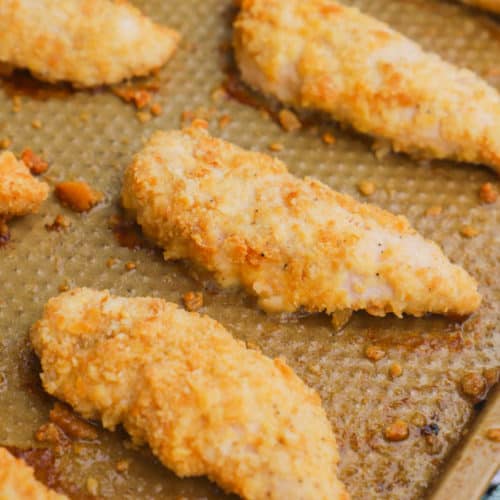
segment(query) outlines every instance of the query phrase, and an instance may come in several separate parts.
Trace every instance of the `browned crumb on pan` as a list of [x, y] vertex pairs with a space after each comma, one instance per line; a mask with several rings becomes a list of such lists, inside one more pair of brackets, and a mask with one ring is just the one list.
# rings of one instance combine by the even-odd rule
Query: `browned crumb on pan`
[[357, 187], [359, 192], [364, 196], [370, 196], [375, 193], [376, 189], [376, 186], [374, 182], [366, 180], [363, 180], [358, 183]]
[[41, 156], [37, 155], [29, 148], [25, 148], [22, 152], [20, 158], [23, 162], [29, 169], [32, 174], [37, 175], [44, 173], [48, 169], [49, 165]]
[[374, 361], [378, 361], [386, 356], [386, 351], [379, 346], [377, 345], [371, 345], [365, 348], [365, 355], [369, 360]]
[[471, 397], [475, 400], [479, 400], [483, 398], [487, 391], [488, 387], [487, 381], [483, 375], [479, 373], [475, 372], [469, 372], [464, 374], [461, 380], [461, 388], [464, 394]]
[[196, 311], [203, 307], [203, 293], [199, 292], [189, 291], [183, 295], [183, 301], [185, 308], [189, 311]]
[[61, 428], [53, 422], [49, 422], [40, 426], [38, 430], [35, 433], [35, 437], [36, 441], [43, 443], [49, 444], [54, 447], [55, 451], [60, 451], [61, 449], [69, 444], [69, 439]]
[[321, 137], [323, 142], [328, 145], [332, 145], [336, 143], [336, 139], [334, 135], [329, 132], [324, 132]]
[[113, 87], [112, 92], [123, 100], [128, 103], [133, 103], [137, 109], [141, 109], [147, 106], [150, 102], [152, 98], [151, 92], [147, 90], [139, 88], [124, 86], [120, 86], [118, 87]]
[[397, 419], [390, 423], [384, 430], [384, 436], [386, 440], [394, 442], [402, 441], [408, 438], [409, 434], [409, 428], [408, 423], [401, 419]]
[[392, 379], [393, 377], [393, 379], [401, 376], [403, 372], [403, 368], [402, 367], [399, 363], [395, 362], [393, 363], [392, 363], [389, 369], [389, 374]]
[[279, 112], [278, 117], [279, 121], [283, 129], [288, 132], [293, 132], [302, 128], [302, 124], [297, 116], [293, 111], [287, 109], [283, 109]]
[[162, 114], [163, 110], [162, 106], [158, 103], [151, 104], [150, 111], [153, 116], [158, 116]]
[[231, 123], [232, 119], [229, 115], [225, 114], [224, 115], [220, 117], [218, 122], [220, 130], [225, 128]]
[[5, 137], [5, 138], [0, 139], [0, 149], [7, 149], [11, 146], [12, 142], [10, 138]]
[[43, 125], [40, 119], [35, 119], [31, 122], [32, 128], [37, 129], [41, 129]]
[[65, 206], [76, 212], [87, 212], [103, 199], [103, 194], [92, 189], [86, 182], [78, 181], [66, 181], [60, 183], [55, 186], [55, 194], [59, 201]]
[[466, 225], [460, 228], [460, 233], [463, 237], [468, 238], [472, 238], [478, 235], [479, 234], [479, 230], [475, 227], [470, 225]]
[[92, 476], [88, 476], [86, 483], [86, 486], [87, 492], [91, 495], [95, 497], [99, 494], [99, 483], [97, 479]]
[[65, 434], [71, 438], [85, 440], [97, 440], [98, 434], [94, 426], [77, 416], [74, 412], [64, 405], [58, 402], [56, 402], [50, 412], [49, 417], [51, 421], [64, 431]]
[[268, 145], [269, 149], [270, 150], [274, 152], [279, 152], [284, 150], [284, 144], [275, 142]]
[[430, 216], [433, 217], [438, 216], [441, 214], [443, 209], [441, 205], [433, 205], [426, 209], [425, 214], [426, 216]]
[[480, 200], [487, 204], [491, 204], [496, 202], [498, 198], [498, 191], [492, 183], [488, 182], [483, 184], [480, 188], [479, 193]]
[[136, 269], [137, 265], [135, 262], [130, 261], [126, 263], [125, 263], [124, 267], [126, 271], [131, 271]]
[[55, 217], [53, 222], [49, 224], [49, 223], [45, 224], [45, 228], [49, 231], [56, 231], [58, 232], [66, 229], [70, 227], [71, 226], [71, 222], [68, 218], [61, 214], [59, 214]]
[[117, 472], [125, 472], [129, 469], [130, 465], [130, 461], [128, 460], [120, 460], [116, 462], [115, 468]]
[[500, 428], [491, 428], [486, 431], [486, 435], [487, 439], [488, 439], [495, 442], [500, 442]]

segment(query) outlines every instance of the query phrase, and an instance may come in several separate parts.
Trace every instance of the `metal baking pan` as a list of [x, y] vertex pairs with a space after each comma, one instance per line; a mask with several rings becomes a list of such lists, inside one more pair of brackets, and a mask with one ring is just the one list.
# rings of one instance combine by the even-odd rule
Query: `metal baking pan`
[[[179, 30], [184, 37], [179, 50], [166, 67], [148, 81], [159, 83], [152, 99], [163, 107], [161, 115], [137, 115], [137, 110], [106, 89], [72, 92], [66, 88], [38, 84], [20, 74], [0, 85], [0, 139], [10, 138], [15, 153], [29, 147], [49, 160], [50, 168], [44, 177], [52, 184], [62, 180], [84, 180], [105, 194], [105, 201], [87, 214], [76, 214], [60, 206], [52, 194], [39, 214], [10, 222], [12, 239], [0, 252], [0, 444], [21, 448], [44, 480], [77, 498], [225, 498], [224, 494], [206, 479], [180, 479], [160, 465], [146, 448], [134, 449], [123, 432], [100, 432], [97, 441], [74, 441], [60, 450], [34, 440], [34, 433], [46, 420], [54, 401], [44, 394], [38, 379], [39, 367], [27, 341], [28, 328], [39, 317], [46, 299], [73, 285], [109, 288], [115, 294], [157, 296], [179, 303], [185, 291], [204, 291], [204, 312], [221, 321], [234, 335], [260, 347], [269, 356], [283, 355], [300, 376], [319, 392], [339, 441], [342, 459], [339, 473], [354, 498], [453, 498], [457, 500], [479, 498], [499, 463], [499, 444], [485, 438], [486, 431], [499, 423], [500, 396], [491, 392], [486, 403], [465, 394], [461, 384], [473, 375], [492, 385], [500, 366], [500, 280], [500, 204], [483, 204], [477, 195], [481, 185], [489, 181], [499, 190], [499, 178], [485, 168], [450, 162], [421, 162], [402, 155], [375, 155], [371, 140], [343, 129], [321, 117], [307, 117], [301, 131], [286, 133], [272, 117], [275, 104], [259, 100], [241, 88], [231, 73], [231, 22], [235, 12], [233, 0], [167, 0], [133, 0], [152, 18]], [[478, 279], [484, 299], [480, 311], [463, 322], [436, 316], [418, 319], [376, 318], [357, 312], [343, 330], [335, 334], [326, 316], [288, 317], [265, 315], [245, 293], [218, 290], [204, 277], [192, 278], [182, 263], [165, 263], [159, 252], [135, 239], [129, 226], [117, 222], [121, 176], [131, 157], [153, 130], [175, 128], [194, 115], [208, 118], [212, 133], [254, 150], [266, 151], [283, 159], [297, 176], [311, 175], [337, 189], [407, 216], [419, 231], [441, 244], [449, 257], [462, 265]], [[458, 65], [469, 67], [500, 88], [500, 20], [457, 3], [435, 0], [360, 0], [353, 3]], [[383, 428], [395, 417], [408, 421], [411, 435], [402, 442], [387, 442], [383, 435]], [[60, 213], [72, 222], [67, 230], [49, 232], [45, 227]], [[375, 363], [365, 356], [365, 348], [374, 344], [384, 349], [386, 356]], [[367, 198], [356, 189], [363, 179], [375, 183], [376, 191]], [[388, 372], [393, 363], [401, 364], [402, 376], [392, 379]], [[459, 232], [465, 226], [473, 227], [478, 235], [467, 239]], [[327, 131], [335, 137], [335, 144], [326, 144], [321, 137]], [[220, 86], [227, 80], [232, 97], [224, 96]], [[282, 144], [282, 151], [270, 151], [270, 144]], [[127, 470], [117, 470], [117, 463], [126, 460]]]

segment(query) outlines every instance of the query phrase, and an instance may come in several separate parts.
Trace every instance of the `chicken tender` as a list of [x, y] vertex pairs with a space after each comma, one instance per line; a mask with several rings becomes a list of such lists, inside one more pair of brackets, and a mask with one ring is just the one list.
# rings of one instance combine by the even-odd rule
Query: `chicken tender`
[[47, 184], [38, 180], [32, 176], [29, 170], [23, 162], [17, 160], [11, 152], [4, 152], [0, 154], [0, 219], [7, 219], [12, 217], [25, 215], [38, 211], [40, 205], [47, 197], [49, 189]]
[[145, 75], [164, 64], [175, 50], [179, 37], [178, 33], [165, 27], [155, 24], [124, 0], [0, 0], [0, 61], [15, 67], [27, 68], [39, 79], [51, 82], [68, 81], [79, 87], [89, 87], [105, 84], [113, 84], [130, 77]]
[[31, 341], [41, 360], [43, 385], [49, 393], [66, 401], [86, 418], [101, 418], [105, 428], [113, 429], [121, 422], [136, 442], [147, 442], [163, 464], [182, 477], [206, 475], [226, 490], [250, 499], [348, 499], [343, 486], [336, 476], [338, 454], [334, 436], [318, 395], [304, 384], [282, 360], [273, 360], [235, 340], [225, 328], [213, 319], [180, 309], [174, 304], [153, 298], [124, 298], [112, 296], [106, 291], [75, 289], [50, 300], [45, 308], [43, 316], [31, 329]]
[[0, 448], [0, 500], [60, 500], [67, 499], [67, 497], [50, 490], [41, 483], [35, 479], [33, 469], [27, 465], [21, 460], [14, 457], [4, 448]]
[[330, 0], [242, 0], [240, 12], [234, 24], [234, 44], [237, 62], [243, 78], [250, 86], [293, 106], [320, 110], [366, 134], [391, 142], [394, 150], [422, 157], [445, 158], [487, 165], [500, 173], [500, 96], [494, 89], [471, 71], [460, 69], [442, 60], [438, 55], [424, 52], [421, 47], [384, 24], [358, 11]]
[[213, 273], [217, 281], [224, 286], [241, 285], [250, 293], [257, 296], [261, 307], [268, 312], [292, 312], [302, 307], [311, 312], [366, 309], [370, 314], [382, 316], [389, 312], [419, 316], [427, 312], [466, 315], [475, 310], [480, 302], [476, 281], [461, 268], [451, 263], [436, 244], [423, 238], [412, 229], [404, 217], [393, 215], [372, 205], [362, 204], [311, 178], [300, 179], [290, 174], [283, 163], [264, 154], [246, 151], [232, 144], [209, 136], [198, 122], [184, 131], [156, 132], [126, 171], [122, 195], [123, 206], [134, 214], [146, 235], [163, 247], [165, 259], [188, 259]]
[[500, 12], [500, 0], [462, 0], [463, 3], [470, 5], [499, 14]]

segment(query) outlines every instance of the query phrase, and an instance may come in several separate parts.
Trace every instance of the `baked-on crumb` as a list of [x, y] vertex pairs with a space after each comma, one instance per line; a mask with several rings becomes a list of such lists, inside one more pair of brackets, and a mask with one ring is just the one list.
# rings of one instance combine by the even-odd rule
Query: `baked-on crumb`
[[31, 329], [31, 342], [41, 361], [43, 386], [51, 394], [66, 401], [86, 418], [101, 419], [105, 428], [113, 429], [121, 423], [136, 443], [147, 442], [163, 464], [182, 477], [206, 475], [227, 491], [236, 493], [244, 498], [293, 499], [348, 499], [344, 487], [336, 476], [338, 453], [334, 436], [318, 395], [303, 383], [282, 360], [269, 358], [238, 341], [220, 324], [211, 318], [186, 311], [161, 299], [149, 298], [123, 298], [90, 289], [76, 289], [49, 300], [42, 317]]
[[396, 419], [384, 429], [384, 437], [389, 441], [395, 442], [404, 440], [408, 438], [409, 434], [409, 428], [408, 423], [400, 419]]
[[426, 209], [425, 214], [426, 216], [430, 216], [433, 217], [438, 216], [442, 213], [443, 209], [441, 205], [433, 205]]
[[283, 109], [279, 111], [278, 117], [279, 121], [284, 130], [288, 132], [293, 132], [299, 130], [302, 126], [302, 125], [296, 114], [292, 111], [287, 109]]
[[326, 133], [322, 134], [322, 140], [325, 144], [330, 145], [332, 145], [336, 143], [336, 138], [329, 132], [324, 132]]
[[482, 374], [475, 372], [469, 372], [464, 374], [461, 380], [461, 386], [463, 393], [467, 395], [472, 397], [477, 400], [481, 399], [487, 391], [487, 383], [485, 379]]
[[99, 0], [88, 1], [84, 0], [36, 0], [3, 0], [0, 21], [0, 61], [16, 66], [29, 69], [37, 78], [51, 82], [68, 81], [79, 87], [90, 87], [106, 84], [114, 84], [131, 77], [145, 75], [164, 64], [173, 54], [179, 39], [177, 32], [154, 23], [128, 2], [121, 1]]
[[97, 496], [99, 492], [99, 485], [98, 481], [94, 477], [90, 476], [87, 479], [86, 484], [86, 488], [88, 493], [94, 497], [98, 497]]
[[219, 119], [219, 128], [223, 129], [227, 127], [229, 125], [232, 120], [232, 119], [228, 114], [221, 116]]
[[281, 143], [277, 143], [275, 142], [268, 145], [270, 151], [279, 152], [284, 150], [284, 145]]
[[383, 316], [387, 313], [421, 315], [427, 312], [464, 315], [473, 312], [481, 303], [476, 282], [466, 271], [450, 262], [437, 245], [419, 235], [404, 217], [393, 215], [375, 206], [360, 203], [311, 178], [300, 179], [290, 174], [282, 162], [268, 155], [245, 150], [228, 142], [209, 136], [205, 129], [206, 124], [195, 121], [192, 126], [181, 131], [156, 132], [126, 170], [121, 201], [142, 227], [145, 235], [163, 247], [165, 259], [188, 259], [211, 273], [222, 287], [239, 285], [258, 298], [258, 305], [268, 312], [293, 312], [303, 307], [307, 312], [366, 309], [370, 314]]
[[162, 114], [163, 110], [162, 106], [158, 103], [151, 104], [150, 111], [153, 116], [158, 116]]
[[116, 463], [115, 468], [118, 472], [125, 472], [129, 469], [130, 465], [130, 461], [126, 460], [120, 460]]
[[0, 139], [0, 149], [7, 149], [10, 147], [12, 143], [11, 139], [7, 138], [4, 138]]
[[136, 269], [137, 266], [135, 262], [130, 261], [126, 263], [125, 263], [124, 267], [127, 271], [131, 271]]
[[42, 124], [41, 120], [37, 119], [35, 119], [31, 122], [32, 128], [36, 129], [40, 129], [42, 128]]
[[20, 216], [37, 212], [41, 204], [47, 197], [49, 190], [49, 186], [45, 183], [39, 181], [31, 175], [30, 171], [22, 161], [18, 161], [11, 152], [5, 151], [0, 154], [0, 219], [8, 219], [15, 216]]
[[95, 427], [85, 421], [76, 415], [75, 415], [73, 411], [60, 403], [56, 402], [50, 412], [49, 417], [51, 421], [64, 431], [66, 435], [72, 438], [84, 440], [93, 440], [97, 439], [98, 435]]
[[58, 214], [55, 218], [53, 222], [49, 224], [45, 224], [45, 228], [49, 231], [60, 231], [68, 228], [71, 226], [71, 222], [68, 218], [61, 214]]
[[401, 376], [403, 372], [403, 368], [402, 367], [399, 363], [395, 362], [389, 367], [389, 374], [392, 379], [393, 377], [393, 379]]
[[183, 295], [183, 302], [187, 311], [196, 311], [200, 309], [203, 305], [203, 293], [199, 292], [189, 291]]
[[50, 490], [40, 482], [35, 479], [33, 469], [26, 464], [23, 460], [17, 459], [13, 456], [4, 448], [0, 447], [0, 498], [7, 500], [25, 500], [29, 499], [38, 500], [67, 500], [66, 496]]
[[150, 92], [146, 90], [125, 85], [112, 88], [113, 93], [122, 99], [126, 102], [130, 102], [134, 104], [136, 108], [141, 109], [145, 107], [150, 103], [152, 96]]
[[479, 196], [481, 200], [485, 203], [491, 204], [496, 202], [498, 198], [498, 190], [494, 187], [492, 183], [488, 182], [481, 185], [479, 192]]
[[139, 122], [143, 123], [143, 124], [148, 122], [151, 120], [152, 116], [150, 112], [148, 111], [140, 111], [136, 113], [136, 116]]
[[479, 234], [479, 230], [475, 227], [470, 225], [465, 225], [460, 228], [460, 234], [464, 237], [468, 238], [472, 238], [478, 235]]
[[486, 437], [490, 440], [496, 442], [500, 442], [500, 428], [491, 428], [486, 431]]
[[65, 206], [76, 212], [86, 212], [90, 210], [103, 199], [102, 193], [94, 190], [85, 182], [79, 181], [66, 181], [57, 184], [55, 187], [55, 193], [60, 202]]
[[366, 347], [365, 351], [365, 355], [369, 360], [374, 361], [378, 361], [386, 356], [386, 352], [379, 346], [375, 345], [371, 345]]
[[31, 173], [35, 175], [39, 175], [47, 171], [49, 164], [42, 157], [35, 154], [30, 148], [27, 148], [22, 151], [20, 158], [23, 162], [29, 169]]
[[426, 52], [417, 44], [382, 22], [362, 13], [358, 9], [330, 0], [242, 0], [240, 10], [234, 24], [234, 39], [235, 55], [243, 80], [252, 87], [276, 98], [287, 106], [320, 110], [364, 133], [387, 141], [389, 146], [382, 153], [389, 152], [391, 144], [393, 150], [430, 158], [447, 158], [488, 165], [500, 173], [500, 97], [495, 89], [471, 71], [454, 66], [433, 53]]
[[366, 180], [363, 180], [358, 183], [357, 187], [360, 193], [365, 196], [370, 196], [375, 193], [376, 189], [376, 186], [374, 182]]

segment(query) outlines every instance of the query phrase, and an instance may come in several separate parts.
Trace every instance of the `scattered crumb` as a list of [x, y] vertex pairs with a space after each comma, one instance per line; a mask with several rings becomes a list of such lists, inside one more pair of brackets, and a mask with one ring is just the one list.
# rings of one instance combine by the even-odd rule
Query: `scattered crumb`
[[40, 426], [38, 430], [35, 433], [35, 439], [39, 442], [45, 443], [49, 443], [58, 446], [63, 446], [68, 444], [68, 439], [65, 435], [62, 429], [55, 424], [50, 422]]
[[222, 130], [223, 129], [228, 126], [232, 119], [228, 114], [221, 116], [219, 119], [219, 126]]
[[45, 224], [45, 228], [49, 231], [60, 231], [69, 228], [71, 225], [71, 221], [66, 217], [64, 215], [58, 214], [55, 218], [53, 222], [50, 224]]
[[357, 187], [360, 193], [365, 196], [370, 196], [375, 193], [376, 189], [376, 185], [371, 181], [363, 180], [358, 183]]
[[86, 486], [88, 493], [94, 496], [98, 495], [99, 488], [99, 484], [97, 480], [93, 477], [89, 475], [86, 482]]
[[284, 147], [284, 145], [280, 143], [271, 143], [268, 147], [270, 150], [276, 152], [283, 151]]
[[214, 103], [219, 103], [226, 99], [227, 99], [228, 96], [226, 91], [225, 90], [222, 86], [220, 86], [213, 90], [213, 91], [211, 95], [211, 98]]
[[109, 268], [111, 268], [116, 264], [117, 260], [116, 258], [108, 258], [106, 262], [106, 266]]
[[37, 129], [41, 129], [42, 127], [42, 123], [39, 119], [35, 119], [31, 122], [32, 128]]
[[162, 114], [163, 110], [162, 106], [158, 103], [154, 103], [151, 107], [150, 110], [151, 114], [155, 116], [158, 116]]
[[461, 380], [461, 387], [463, 392], [467, 395], [479, 399], [483, 396], [487, 388], [487, 384], [485, 378], [481, 374], [474, 372], [469, 372], [464, 375]]
[[261, 352], [261, 349], [259, 345], [251, 341], [247, 341], [246, 344], [247, 348], [255, 350]]
[[415, 412], [412, 417], [411, 421], [415, 426], [419, 427], [423, 427], [425, 426], [427, 421], [426, 416], [419, 412]]
[[393, 379], [401, 376], [403, 372], [403, 368], [402, 367], [399, 363], [396, 362], [392, 364], [391, 365], [389, 369], [389, 374]]
[[22, 101], [20, 96], [19, 95], [15, 95], [12, 99], [12, 109], [15, 114], [21, 110]]
[[487, 430], [486, 435], [487, 439], [488, 439], [495, 442], [500, 442], [500, 428], [492, 428]]
[[425, 212], [425, 215], [434, 217], [435, 216], [439, 216], [442, 212], [443, 209], [442, 206], [438, 205], [434, 205], [429, 207], [428, 207]]
[[408, 438], [409, 434], [409, 428], [408, 423], [400, 419], [396, 419], [396, 420], [387, 426], [384, 430], [384, 437], [389, 441], [395, 442], [404, 440]]
[[67, 181], [59, 183], [55, 187], [55, 192], [56, 196], [63, 205], [77, 212], [86, 212], [88, 211], [103, 199], [103, 194], [92, 189], [86, 182], [76, 181]]
[[478, 235], [480, 231], [476, 228], [472, 226], [468, 225], [465, 226], [463, 226], [460, 230], [460, 234], [464, 237], [468, 238], [472, 238]]
[[479, 194], [480, 199], [485, 203], [491, 204], [496, 202], [498, 198], [498, 192], [495, 187], [491, 183], [487, 182], [480, 187]]
[[321, 368], [319, 364], [315, 363], [316, 364], [310, 364], [307, 366], [307, 370], [316, 375], [319, 375], [321, 372]]
[[152, 117], [151, 113], [147, 111], [140, 111], [136, 113], [136, 116], [139, 121], [140, 122], [144, 124], [150, 121]]
[[81, 121], [85, 123], [89, 121], [89, 114], [86, 112], [82, 112], [81, 114], [80, 112], [79, 118]]
[[116, 471], [121, 472], [125, 472], [129, 469], [130, 463], [128, 460], [119, 460], [116, 464], [115, 469], [116, 467]]
[[135, 262], [130, 261], [126, 263], [125, 262], [124, 268], [128, 271], [130, 271], [136, 269], [137, 266]]
[[68, 291], [70, 288], [67, 282], [63, 282], [65, 283], [61, 283], [58, 288], [58, 291], [62, 293]]
[[10, 147], [12, 143], [11, 139], [7, 138], [4, 138], [0, 139], [0, 149], [7, 149]]
[[332, 145], [336, 143], [336, 138], [329, 132], [325, 132], [322, 136], [322, 140], [325, 144], [330, 145]]
[[135, 105], [137, 109], [142, 109], [148, 105], [152, 98], [151, 93], [146, 90], [128, 87], [116, 87], [112, 89], [113, 93], [125, 101], [125, 102], [132, 103]]
[[203, 292], [197, 292], [189, 291], [183, 295], [183, 300], [185, 307], [188, 311], [196, 311], [200, 309], [203, 305]]
[[279, 121], [283, 129], [288, 132], [293, 132], [299, 130], [302, 126], [302, 125], [296, 114], [290, 110], [286, 109], [281, 109], [278, 115]]
[[56, 402], [50, 411], [49, 416], [50, 420], [59, 426], [65, 433], [67, 435], [72, 438], [87, 440], [95, 440], [98, 436], [96, 429], [90, 424], [76, 415], [63, 404]]
[[391, 146], [389, 142], [386, 140], [382, 139], [378, 139], [373, 142], [372, 146], [372, 150], [377, 160], [379, 160], [379, 161], [383, 159], [390, 154], [391, 150]]
[[332, 313], [331, 318], [331, 323], [335, 331], [336, 332], [340, 331], [349, 321], [352, 315], [352, 309], [344, 309], [342, 310], [337, 310]]
[[366, 357], [372, 361], [377, 361], [385, 357], [386, 356], [386, 352], [379, 346], [375, 345], [370, 345], [365, 349], [365, 353]]
[[37, 175], [44, 173], [48, 168], [48, 163], [44, 159], [37, 155], [29, 148], [25, 148], [22, 152], [20, 158], [23, 162], [29, 169], [32, 174]]

